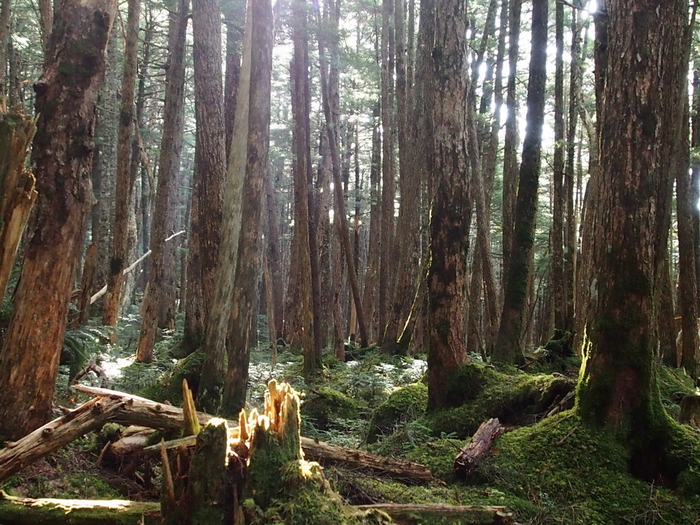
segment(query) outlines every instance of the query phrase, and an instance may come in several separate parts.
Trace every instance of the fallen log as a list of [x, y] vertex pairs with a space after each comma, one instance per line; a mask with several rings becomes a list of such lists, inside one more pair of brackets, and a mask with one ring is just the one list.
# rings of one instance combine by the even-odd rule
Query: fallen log
[[[357, 450], [350, 449], [302, 437], [301, 440], [302, 448], [307, 458], [318, 462], [323, 465], [334, 464], [341, 464], [349, 468], [366, 469], [396, 479], [416, 483], [428, 482], [433, 479], [431, 471], [422, 465], [391, 458], [380, 456]], [[73, 388], [80, 392], [103, 396], [107, 396], [124, 400], [123, 409], [112, 417], [112, 421], [124, 424], [130, 424], [166, 430], [182, 428], [183, 416], [182, 409], [157, 403], [147, 399], [112, 390], [75, 384]], [[197, 411], [197, 418], [203, 427], [214, 417]], [[177, 441], [177, 446], [185, 445], [194, 446], [194, 439], [183, 438]], [[229, 429], [238, 428], [238, 421], [228, 420]]]
[[85, 434], [98, 429], [118, 413], [124, 403], [122, 399], [98, 397], [91, 400], [77, 408], [35, 430], [18, 441], [6, 443], [5, 448], [0, 449], [0, 480], [4, 480], [30, 463], [67, 444]]
[[423, 523], [427, 519], [441, 518], [458, 520], [461, 525], [499, 525], [514, 524], [513, 515], [507, 512], [503, 506], [455, 506], [444, 504], [405, 504], [383, 503], [377, 504], [354, 506], [359, 510], [368, 511], [373, 509], [382, 511], [391, 517], [397, 524], [414, 524]]
[[0, 490], [0, 522], [4, 525], [144, 525], [160, 523], [160, 502], [135, 502], [123, 500], [73, 500], [51, 499], [34, 499], [9, 496]]
[[462, 449], [455, 459], [454, 463], [454, 467], [456, 475], [461, 478], [466, 478], [470, 476], [475, 468], [481, 460], [489, 451], [494, 441], [504, 430], [497, 418], [493, 418], [482, 423], [467, 445]]

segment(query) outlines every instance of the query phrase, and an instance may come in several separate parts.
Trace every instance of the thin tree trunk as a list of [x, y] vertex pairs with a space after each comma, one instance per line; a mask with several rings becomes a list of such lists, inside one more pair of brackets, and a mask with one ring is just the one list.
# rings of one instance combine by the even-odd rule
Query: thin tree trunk
[[0, 359], [0, 434], [9, 439], [17, 439], [50, 419], [54, 391], [75, 269], [79, 262], [86, 222], [91, 205], [90, 176], [92, 168], [92, 144], [98, 89], [105, 67], [105, 51], [116, 9], [115, 0], [65, 0], [43, 74], [35, 86], [38, 121], [33, 151], [39, 195], [36, 206], [36, 217], [15, 296], [15, 305]]
[[5, 96], [9, 93], [7, 78], [8, 60], [7, 53], [11, 28], [10, 29], [12, 7], [11, 6], [11, 0], [3, 0], [0, 3], [0, 96]]
[[547, 0], [533, 0], [532, 45], [527, 104], [527, 130], [524, 142], [517, 197], [516, 217], [510, 262], [506, 269], [505, 279], [504, 304], [498, 336], [492, 355], [494, 361], [504, 363], [519, 363], [523, 361], [522, 349], [520, 345], [524, 327], [523, 323], [527, 305], [528, 290], [531, 267], [530, 261], [534, 238], [540, 169], [542, 135], [545, 101], [547, 39], [547, 20], [548, 4]]
[[150, 362], [153, 357], [153, 349], [157, 328], [157, 316], [165, 274], [165, 243], [171, 183], [176, 177], [180, 167], [180, 158], [182, 147], [182, 136], [184, 111], [185, 51], [187, 23], [189, 16], [189, 0], [173, 0], [172, 11], [170, 17], [168, 41], [170, 53], [166, 75], [166, 87], [164, 117], [164, 130], [159, 161], [158, 180], [154, 218], [151, 233], [151, 258], [150, 275], [147, 291], [142, 306], [142, 322], [137, 357], [138, 362]]
[[132, 139], [134, 132], [135, 83], [137, 70], [137, 61], [140, 8], [140, 0], [129, 0], [127, 24], [125, 30], [127, 36], [124, 55], [124, 72], [121, 91], [121, 104], [118, 135], [114, 225], [108, 279], [108, 288], [103, 315], [103, 325], [116, 326], [118, 315], [123, 282], [123, 270], [128, 262], [129, 253], [128, 246], [128, 217], [134, 191], [135, 175], [131, 169]]

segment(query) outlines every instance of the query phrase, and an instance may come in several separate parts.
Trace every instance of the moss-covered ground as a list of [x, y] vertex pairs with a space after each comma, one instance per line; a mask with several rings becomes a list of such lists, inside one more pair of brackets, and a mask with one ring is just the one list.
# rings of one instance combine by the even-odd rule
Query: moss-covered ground
[[[425, 360], [384, 355], [375, 350], [352, 353], [355, 359], [344, 363], [327, 357], [321, 374], [311, 382], [302, 378], [302, 357], [281, 348], [276, 364], [271, 365], [271, 351], [261, 347], [251, 357], [249, 406], [261, 406], [263, 388], [270, 378], [286, 381], [302, 394], [302, 435], [320, 440], [425, 464], [434, 474], [437, 481], [426, 486], [401, 483], [366, 473], [328, 466], [323, 473], [331, 486], [347, 503], [360, 504], [387, 502], [505, 505], [521, 524], [699, 524], [700, 520], [700, 469], [683, 467], [700, 463], [700, 432], [688, 426], [672, 425], [676, 450], [666, 451], [681, 474], [673, 479], [640, 480], [629, 474], [631, 459], [627, 450], [607, 434], [585, 426], [571, 408], [550, 417], [544, 415], [575, 387], [577, 358], [556, 361], [551, 367], [544, 358], [523, 371], [494, 369], [476, 361], [455, 373], [450, 386], [454, 406], [448, 410], [426, 414]], [[94, 465], [105, 442], [119, 434], [112, 426], [100, 436], [90, 436], [20, 472], [0, 485], [7, 492], [31, 497], [148, 498], [158, 495], [142, 483], [143, 472], [116, 472]], [[181, 378], [196, 375], [199, 358], [195, 355], [184, 361], [174, 360], [169, 351], [179, 343], [176, 336], [166, 334], [157, 348], [155, 364], [125, 366], [108, 386], [179, 405]], [[303, 485], [292, 500], [281, 496], [255, 518], [255, 523], [301, 523], [316, 524], [371, 523], [343, 512], [317, 494], [331, 495], [316, 473], [302, 483], [289, 476], [287, 484]], [[469, 480], [457, 480], [453, 473], [453, 459], [482, 421], [497, 416], [508, 428]], [[696, 390], [684, 371], [661, 367], [657, 376], [663, 406], [672, 419], [679, 418], [681, 397]], [[116, 359], [127, 360], [134, 350], [123, 333], [117, 346], [101, 354], [106, 368]], [[81, 400], [67, 390], [67, 366], [58, 389], [61, 404]], [[149, 473], [157, 486], [158, 467]], [[425, 524], [449, 523], [429, 519]]]

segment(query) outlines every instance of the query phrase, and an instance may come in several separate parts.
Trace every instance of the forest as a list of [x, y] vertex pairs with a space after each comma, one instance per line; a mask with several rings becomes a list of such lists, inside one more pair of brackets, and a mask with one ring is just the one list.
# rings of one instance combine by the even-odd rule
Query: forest
[[682, 0], [112, 0], [0, 0], [0, 524], [463, 524], [700, 524], [700, 57], [695, 3]]

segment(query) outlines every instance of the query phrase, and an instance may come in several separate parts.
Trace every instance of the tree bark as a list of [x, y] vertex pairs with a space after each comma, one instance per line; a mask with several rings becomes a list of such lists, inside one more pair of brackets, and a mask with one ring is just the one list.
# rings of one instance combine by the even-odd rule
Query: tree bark
[[466, 349], [467, 261], [464, 254], [468, 253], [471, 210], [470, 186], [472, 177], [472, 166], [470, 160], [472, 136], [468, 132], [468, 128], [474, 125], [473, 109], [468, 100], [469, 81], [463, 74], [467, 67], [468, 53], [466, 35], [466, 2], [462, 0], [436, 0], [435, 5], [435, 32], [432, 46], [434, 101], [432, 118], [434, 127], [432, 141], [434, 190], [430, 228], [430, 263], [428, 271], [429, 323], [428, 374], [428, 408], [435, 409], [445, 407], [451, 402], [448, 387], [450, 374], [460, 365], [467, 361]]
[[254, 308], [260, 275], [262, 251], [260, 234], [261, 230], [263, 199], [268, 168], [272, 55], [273, 41], [272, 6], [269, 0], [255, 2], [252, 9], [252, 45], [250, 91], [249, 114], [246, 177], [243, 188], [242, 220], [230, 323], [230, 335], [227, 339], [228, 366], [225, 380], [222, 413], [234, 418], [245, 407], [251, 346], [254, 339], [250, 333], [252, 320], [256, 319]]
[[504, 363], [523, 362], [521, 341], [530, 274], [530, 261], [534, 239], [540, 169], [542, 130], [544, 118], [546, 75], [547, 24], [548, 0], [535, 0], [533, 4], [532, 45], [527, 103], [527, 130], [524, 143], [519, 177], [515, 225], [510, 262], [506, 269], [505, 277], [504, 303], [498, 337], [492, 355], [494, 361]]
[[655, 291], [661, 243], [660, 226], [665, 220], [664, 211], [670, 200], [670, 178], [681, 116], [689, 42], [686, 30], [688, 6], [684, 0], [665, 2], [656, 6], [641, 1], [627, 2], [608, 0], [605, 16], [607, 47], [600, 51], [610, 57], [625, 57], [607, 61], [603, 55], [596, 63], [605, 65], [605, 70], [596, 70], [597, 81], [604, 75], [599, 125], [600, 141], [600, 161], [597, 194], [590, 204], [596, 211], [590, 228], [583, 232], [593, 240], [592, 252], [582, 256], [592, 258], [591, 315], [586, 321], [585, 359], [579, 386], [577, 408], [584, 420], [602, 425], [634, 444], [633, 452], [640, 461], [637, 466], [644, 469], [645, 453], [660, 446], [658, 431], [665, 421], [657, 387], [653, 362], [655, 353], [654, 336]]
[[186, 317], [183, 343], [186, 355], [199, 348], [204, 338], [210, 304], [213, 297], [220, 239], [223, 194], [223, 182], [226, 170], [226, 149], [223, 100], [223, 90], [221, 78], [221, 20], [219, 0], [193, 0], [192, 14], [195, 97], [195, 115], [197, 128], [195, 148], [195, 157], [189, 237]]
[[37, 197], [35, 186], [36, 181], [35, 176], [24, 169], [26, 159], [29, 153], [29, 147], [36, 131], [36, 124], [31, 117], [18, 110], [4, 111], [0, 110], [0, 276], [0, 297], [4, 296], [9, 278], [15, 261], [15, 256], [31, 210]]
[[87, 217], [91, 206], [90, 176], [92, 168], [93, 137], [98, 85], [104, 71], [105, 51], [116, 8], [115, 0], [66, 0], [53, 36], [49, 57], [43, 75], [35, 85], [38, 120], [34, 148], [38, 196], [35, 225], [29, 241], [15, 298], [15, 305], [0, 359], [0, 434], [8, 438], [16, 438], [41, 425], [49, 418], [75, 270], [79, 260]]
[[123, 282], [123, 270], [129, 259], [128, 223], [135, 183], [135, 173], [131, 170], [132, 140], [134, 133], [135, 87], [137, 69], [140, 8], [140, 0], [129, 0], [124, 53], [124, 72], [122, 80], [117, 152], [116, 181], [113, 234], [108, 279], [108, 292], [106, 296], [102, 322], [107, 326], [116, 326], [119, 313]]
[[137, 357], [138, 362], [151, 362], [157, 327], [157, 316], [165, 274], [167, 270], [164, 264], [166, 231], [170, 196], [170, 186], [179, 171], [182, 146], [182, 137], [184, 110], [185, 56], [187, 22], [189, 17], [189, 0], [172, 0], [168, 38], [169, 55], [166, 76], [166, 89], [164, 115], [164, 129], [159, 159], [158, 184], [151, 236], [151, 248], [152, 252], [148, 287], [142, 306], [142, 322]]

